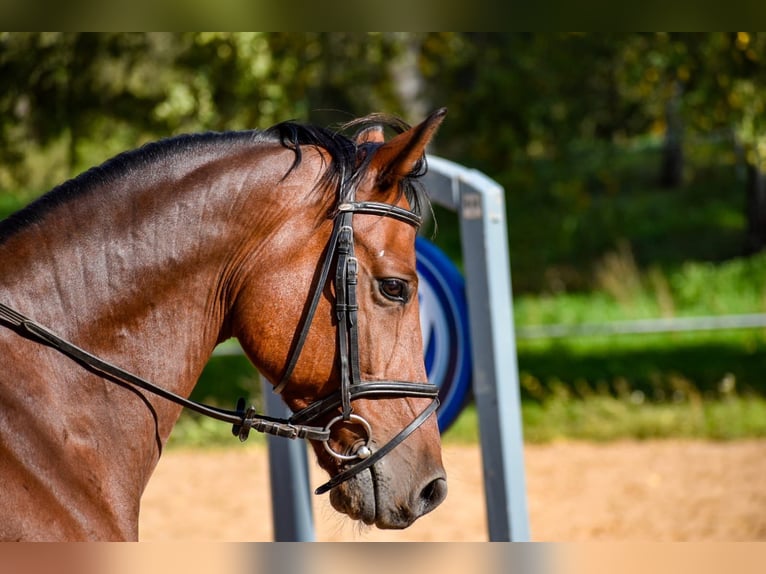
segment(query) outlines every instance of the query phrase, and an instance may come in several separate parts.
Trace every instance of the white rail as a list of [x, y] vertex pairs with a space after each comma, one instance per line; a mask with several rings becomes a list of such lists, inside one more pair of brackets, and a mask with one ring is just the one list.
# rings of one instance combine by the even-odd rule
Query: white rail
[[558, 324], [517, 326], [516, 331], [517, 339], [524, 339], [562, 338], [584, 336], [598, 336], [659, 333], [703, 331], [762, 328], [766, 328], [766, 314], [747, 314], [711, 316], [662, 318], [630, 320], [600, 323]]

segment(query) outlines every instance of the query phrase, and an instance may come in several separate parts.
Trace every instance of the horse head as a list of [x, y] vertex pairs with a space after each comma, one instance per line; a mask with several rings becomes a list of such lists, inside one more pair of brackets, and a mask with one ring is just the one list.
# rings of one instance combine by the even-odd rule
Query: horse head
[[[436, 507], [445, 498], [447, 489], [435, 411], [435, 390], [427, 382], [418, 308], [415, 242], [422, 199], [414, 188], [414, 179], [423, 172], [425, 148], [447, 112], [440, 109], [420, 124], [385, 141], [382, 127], [364, 127], [349, 144], [354, 155], [341, 168], [335, 200], [329, 207], [314, 197], [312, 207], [294, 211], [293, 217], [312, 217], [311, 212], [331, 213], [329, 217], [320, 217], [309, 234], [299, 225], [274, 232], [272, 258], [238, 289], [232, 329], [259, 370], [273, 383], [300, 422], [318, 424], [330, 431], [328, 441], [312, 441], [319, 464], [332, 477], [327, 487], [332, 505], [352, 518], [383, 528], [403, 528]], [[283, 188], [307, 178], [327, 183], [326, 167], [340, 161], [319, 146], [294, 144], [291, 148], [297, 156], [282, 181]], [[271, 250], [260, 247], [260, 257]]]

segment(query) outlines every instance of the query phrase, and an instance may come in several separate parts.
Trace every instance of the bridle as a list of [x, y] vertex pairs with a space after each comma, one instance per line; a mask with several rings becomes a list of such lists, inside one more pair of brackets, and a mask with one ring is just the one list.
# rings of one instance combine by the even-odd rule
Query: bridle
[[[346, 193], [351, 197], [337, 206], [334, 223], [319, 278], [313, 293], [308, 311], [293, 351], [290, 356], [284, 373], [274, 392], [281, 393], [288, 382], [301, 353], [333, 262], [335, 260], [335, 298], [334, 309], [338, 326], [337, 330], [340, 370], [340, 389], [334, 393], [314, 402], [292, 415], [288, 421], [301, 426], [335, 411], [339, 406], [342, 411], [323, 427], [328, 433], [322, 444], [330, 455], [344, 462], [359, 461], [333, 477], [326, 483], [315, 490], [316, 494], [324, 493], [373, 465], [420, 427], [438, 407], [438, 387], [432, 384], [397, 381], [362, 381], [359, 360], [359, 347], [357, 325], [358, 308], [356, 294], [358, 263], [354, 254], [353, 217], [355, 213], [389, 217], [419, 228], [423, 219], [412, 211], [387, 203], [353, 201], [353, 188]], [[371, 449], [372, 427], [363, 417], [353, 413], [352, 401], [360, 397], [402, 396], [432, 398], [431, 403], [403, 429], [388, 442], [375, 451]], [[337, 453], [329, 444], [329, 430], [338, 422], [355, 422], [364, 427], [368, 439], [351, 454]]]
[[[334, 310], [338, 324], [337, 328], [340, 369], [340, 385], [338, 390], [312, 403], [285, 419], [258, 414], [253, 406], [246, 407], [245, 399], [239, 399], [236, 410], [221, 409], [185, 398], [154, 384], [97, 357], [60, 337], [47, 328], [0, 302], [0, 322], [33, 340], [52, 347], [108, 380], [138, 387], [203, 415], [232, 424], [232, 433], [242, 441], [246, 440], [251, 430], [291, 439], [302, 438], [322, 442], [328, 453], [346, 465], [344, 469], [314, 491], [317, 495], [324, 493], [371, 467], [419, 428], [438, 407], [438, 387], [432, 384], [397, 381], [361, 381], [357, 324], [358, 307], [356, 293], [358, 262], [354, 255], [353, 218], [354, 213], [389, 217], [419, 228], [422, 218], [412, 211], [387, 203], [354, 201], [354, 191], [345, 189], [346, 200], [337, 205], [333, 226], [319, 276], [297, 339], [280, 382], [273, 389], [279, 394], [286, 387], [300, 356], [331, 268], [335, 261], [335, 295]], [[394, 437], [375, 451], [372, 447], [373, 428], [362, 416], [353, 413], [352, 401], [365, 397], [410, 397], [431, 398], [431, 403]], [[332, 427], [341, 422], [355, 423], [364, 428], [367, 439], [350, 454], [338, 453], [329, 444]], [[324, 426], [315, 426], [308, 424], [336, 412], [341, 411]], [[341, 179], [342, 192], [346, 182]]]

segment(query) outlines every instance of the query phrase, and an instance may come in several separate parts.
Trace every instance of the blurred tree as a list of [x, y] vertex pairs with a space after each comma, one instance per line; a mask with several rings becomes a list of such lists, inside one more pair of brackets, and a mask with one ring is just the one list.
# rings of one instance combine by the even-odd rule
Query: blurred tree
[[736, 33], [675, 34], [676, 42], [685, 45], [687, 58], [684, 64], [689, 73], [685, 85], [682, 108], [685, 120], [697, 133], [706, 134], [717, 131], [730, 134], [745, 163], [746, 181], [746, 198], [745, 205], [747, 225], [746, 250], [751, 253], [762, 250], [766, 245], [766, 117], [766, 69], [763, 55], [766, 51], [766, 34], [740, 32]]
[[[285, 119], [313, 120], [322, 123], [338, 122], [379, 109], [401, 114], [406, 106], [400, 102], [407, 97], [390, 78], [409, 68], [398, 65], [409, 37], [397, 34], [327, 33], [137, 33], [133, 34], [53, 33], [1, 33], [0, 38], [0, 70], [6, 87], [0, 96], [0, 187], [37, 185], [26, 158], [63, 142], [67, 176], [122, 150], [161, 136], [186, 131], [240, 129], [266, 126]], [[42, 177], [39, 186], [53, 183]]]
[[550, 34], [434, 33], [423, 39], [422, 65], [429, 89], [429, 98], [434, 101], [444, 101], [457, 112], [444, 127], [451, 134], [447, 139], [464, 153], [470, 149], [471, 160], [490, 173], [506, 170], [515, 157], [536, 156], [556, 156], [587, 140], [609, 141], [645, 131], [651, 122], [645, 99], [640, 99], [627, 90], [629, 75], [641, 72], [625, 66], [626, 52], [636, 40], [626, 35]]
[[[766, 34], [741, 32], [737, 33], [545, 34], [433, 33], [422, 40], [421, 64], [432, 101], [445, 101], [453, 113], [441, 132], [450, 154], [492, 174], [508, 173], [527, 159], [537, 157], [562, 157], [603, 142], [620, 142], [649, 133], [665, 138], [658, 182], [668, 187], [679, 187], [684, 178], [684, 138], [728, 134], [735, 140], [746, 165], [747, 249], [751, 252], [766, 248], [766, 104]], [[586, 191], [581, 185], [569, 185], [570, 193], [581, 194]]]
[[608, 187], [608, 169], [612, 144], [648, 134], [665, 139], [660, 181], [674, 187], [683, 182], [685, 137], [715, 132], [732, 134], [748, 167], [748, 243], [752, 251], [766, 246], [766, 140], [762, 118], [766, 102], [765, 35], [753, 33], [680, 34], [362, 33], [221, 33], [0, 33], [0, 70], [5, 86], [0, 96], [0, 188], [51, 184], [49, 170], [32, 169], [27, 158], [43, 150], [57, 148], [68, 175], [143, 141], [178, 132], [262, 127], [290, 118], [328, 124], [380, 109], [416, 122], [431, 108], [446, 105], [452, 110], [437, 142], [440, 152], [497, 176], [522, 171], [531, 159], [546, 158], [578, 166], [589, 157], [596, 175], [583, 176], [583, 167], [550, 192], [570, 203], [573, 210], [586, 209], [590, 195]]
[[84, 149], [90, 146], [110, 150], [117, 138], [122, 139], [127, 131], [134, 139], [140, 139], [143, 133], [160, 131], [168, 126], [161, 116], [150, 112], [167, 97], [166, 86], [173, 77], [172, 61], [177, 48], [170, 37], [154, 34], [19, 33], [3, 33], [0, 37], [0, 75], [5, 79], [5, 88], [0, 96], [0, 158], [8, 176], [17, 181], [25, 181], [24, 174], [19, 172], [26, 155], [64, 140], [67, 151], [65, 160], [69, 173], [81, 169]]
[[[727, 57], [728, 63], [718, 76], [725, 86], [724, 94], [720, 96], [732, 126], [737, 144], [743, 148], [747, 174], [746, 189], [747, 229], [746, 248], [748, 252], [762, 251], [766, 246], [766, 116], [766, 69], [764, 59], [766, 52], [766, 34], [740, 32], [729, 36], [719, 44]], [[726, 70], [731, 75], [726, 80]]]

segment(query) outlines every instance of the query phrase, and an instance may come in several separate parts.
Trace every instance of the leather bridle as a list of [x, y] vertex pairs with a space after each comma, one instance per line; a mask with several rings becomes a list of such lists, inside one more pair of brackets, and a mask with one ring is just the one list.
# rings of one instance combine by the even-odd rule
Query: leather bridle
[[[316, 285], [298, 337], [286, 365], [285, 372], [273, 392], [283, 392], [299, 359], [332, 265], [335, 260], [335, 298], [334, 309], [338, 325], [338, 347], [340, 359], [340, 385], [338, 390], [312, 403], [285, 419], [258, 414], [253, 406], [246, 408], [244, 399], [240, 399], [234, 411], [203, 404], [183, 397], [156, 385], [97, 357], [60, 337], [45, 327], [0, 302], [0, 322], [33, 340], [52, 347], [108, 380], [138, 387], [206, 416], [232, 424], [232, 433], [242, 441], [246, 440], [251, 430], [291, 439], [303, 438], [322, 442], [330, 455], [346, 464], [343, 470], [315, 490], [316, 495], [324, 493], [371, 467], [419, 428], [438, 407], [438, 387], [432, 384], [397, 381], [361, 381], [357, 324], [358, 308], [356, 294], [358, 263], [354, 255], [353, 218], [354, 213], [389, 217], [416, 227], [420, 226], [422, 218], [414, 212], [386, 203], [354, 201], [353, 190], [345, 190], [350, 197], [338, 205], [334, 219], [333, 228]], [[362, 417], [353, 413], [352, 402], [358, 398], [411, 397], [431, 398], [431, 403], [405, 427], [384, 445], [373, 451], [371, 425]], [[354, 423], [363, 427], [367, 436], [365, 442], [350, 453], [338, 453], [329, 446], [332, 426], [340, 422]], [[337, 414], [324, 427], [308, 424], [333, 414]]]
[[[289, 380], [303, 348], [323, 289], [335, 260], [335, 299], [334, 308], [337, 324], [340, 376], [340, 389], [327, 397], [318, 400], [292, 415], [290, 422], [301, 425], [311, 422], [334, 412], [340, 407], [340, 413], [323, 427], [328, 431], [338, 422], [353, 422], [363, 426], [368, 438], [350, 454], [338, 453], [329, 446], [329, 436], [323, 443], [328, 453], [335, 458], [347, 462], [357, 460], [356, 464], [348, 467], [316, 490], [316, 494], [324, 493], [373, 465], [420, 427], [438, 407], [438, 387], [432, 384], [397, 381], [362, 381], [360, 372], [356, 290], [358, 273], [358, 263], [354, 253], [353, 218], [354, 213], [393, 218], [418, 228], [423, 219], [413, 212], [391, 204], [375, 202], [355, 202], [351, 191], [351, 199], [339, 204], [334, 219], [334, 224], [319, 277], [303, 325], [280, 382], [274, 387], [274, 392], [281, 393]], [[401, 397], [406, 396], [432, 398], [431, 403], [409, 424], [388, 442], [375, 451], [371, 449], [372, 427], [364, 418], [353, 413], [352, 400], [364, 397]]]

